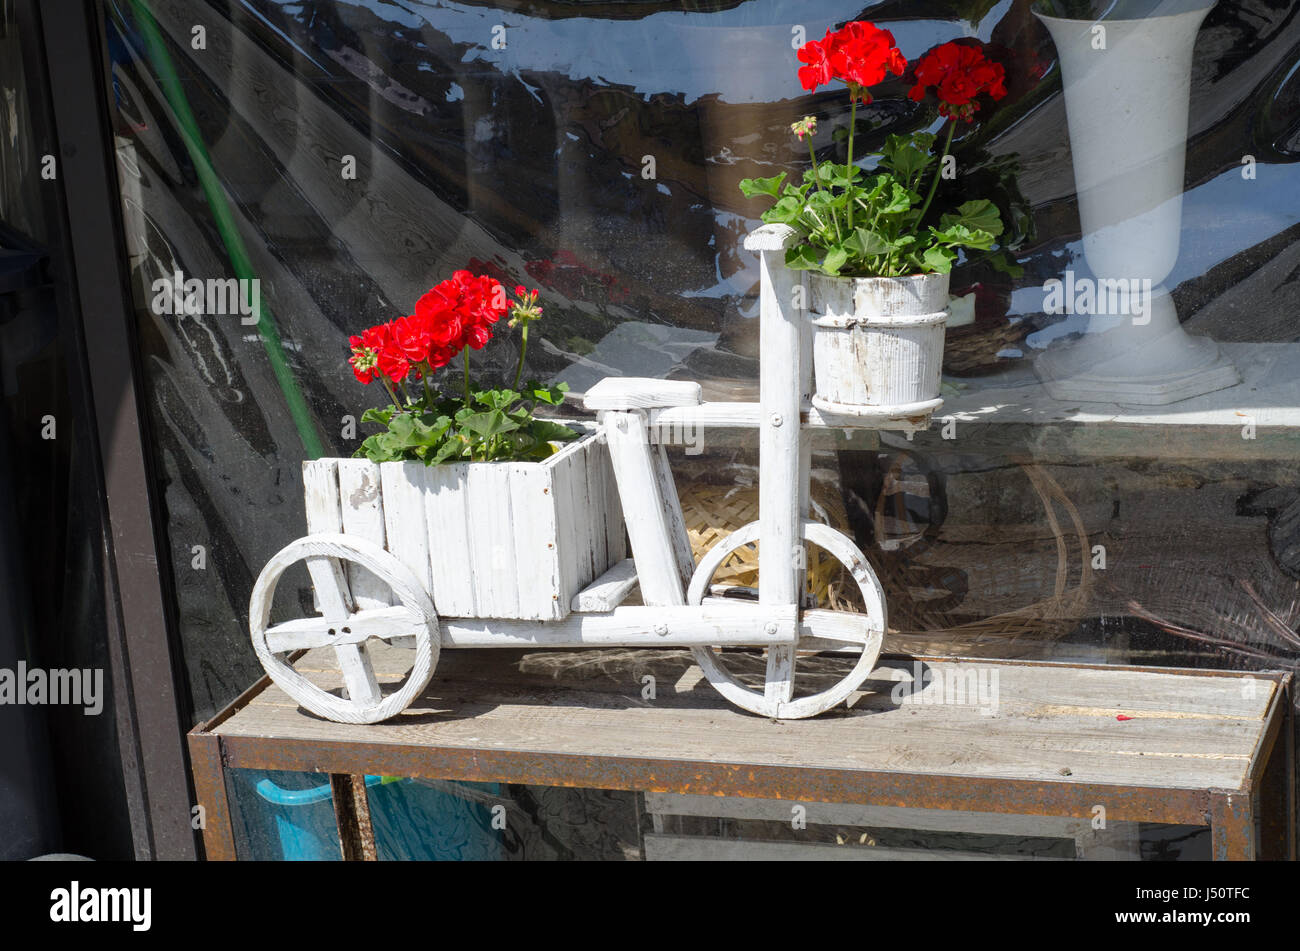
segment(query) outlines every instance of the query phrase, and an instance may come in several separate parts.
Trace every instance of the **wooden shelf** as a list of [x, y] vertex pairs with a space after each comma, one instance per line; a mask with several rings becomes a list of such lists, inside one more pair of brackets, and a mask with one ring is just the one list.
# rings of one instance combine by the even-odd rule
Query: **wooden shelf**
[[[895, 688], [914, 671], [912, 658], [884, 662], [841, 714], [800, 721], [773, 721], [731, 708], [708, 684], [685, 650], [645, 650], [612, 658], [607, 652], [444, 651], [430, 687], [400, 717], [372, 726], [333, 723], [311, 716], [265, 679], [190, 737], [197, 792], [209, 815], [205, 837], [209, 858], [235, 857], [223, 769], [315, 770], [337, 775], [373, 774], [703, 795], [1082, 818], [1104, 803], [1109, 821], [1210, 825], [1217, 859], [1288, 854], [1295, 794], [1282, 766], [1290, 746], [1288, 674], [925, 659], [920, 661], [936, 679], [918, 701], [900, 702]], [[997, 683], [996, 705], [972, 695], [966, 702], [926, 703], [949, 684]], [[411, 655], [375, 644], [372, 655], [380, 684], [401, 677]], [[297, 667], [329, 689], [342, 685], [331, 659], [323, 652], [302, 657]], [[835, 676], [842, 658], [811, 658], [811, 676]], [[761, 654], [727, 655], [761, 672]], [[656, 678], [656, 700], [641, 698], [644, 676]]]

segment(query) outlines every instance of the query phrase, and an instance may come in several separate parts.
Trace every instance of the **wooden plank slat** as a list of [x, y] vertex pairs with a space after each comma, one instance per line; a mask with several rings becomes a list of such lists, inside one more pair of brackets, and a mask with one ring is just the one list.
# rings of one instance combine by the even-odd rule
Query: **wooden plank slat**
[[475, 463], [467, 466], [465, 490], [461, 498], [468, 531], [471, 581], [474, 593], [474, 617], [514, 617], [519, 608], [519, 590], [516, 580], [519, 570], [515, 552], [510, 489], [511, 466]]
[[523, 618], [544, 619], [558, 619], [568, 614], [569, 606], [566, 599], [555, 593], [561, 591], [556, 510], [552, 495], [552, 469], [534, 464], [515, 464], [510, 466], [509, 478], [510, 506], [513, 516], [513, 540], [516, 564], [518, 615]]
[[412, 571], [428, 591], [432, 591], [432, 569], [430, 559], [425, 496], [424, 464], [417, 462], [389, 462], [379, 464], [382, 493], [385, 536], [387, 549]]
[[[382, 488], [379, 465], [367, 459], [337, 459], [343, 533], [360, 537], [381, 547], [387, 547]], [[354, 602], [358, 608], [384, 607], [393, 604], [393, 596], [388, 584], [361, 566], [348, 563], [347, 572]]]
[[576, 612], [599, 612], [612, 610], [620, 605], [637, 582], [636, 567], [633, 559], [623, 559], [573, 597], [572, 610]]
[[429, 466], [424, 470], [427, 532], [429, 538], [434, 605], [440, 617], [471, 617], [475, 615], [473, 596], [473, 579], [467, 515], [462, 499], [467, 467], [463, 465]]
[[699, 383], [691, 381], [677, 381], [652, 378], [618, 377], [607, 377], [588, 389], [584, 396], [584, 404], [587, 409], [595, 411], [625, 411], [660, 407], [694, 405], [700, 403], [702, 390]]
[[[583, 462], [586, 491], [586, 517], [584, 521], [584, 568], [581, 586], [585, 588], [606, 570], [609, 565], [602, 505], [607, 495], [605, 481], [605, 461], [607, 454], [603, 446], [593, 441], [584, 446]], [[571, 598], [577, 593], [569, 593], [566, 597]]]
[[602, 431], [598, 439], [600, 448], [599, 456], [604, 472], [605, 496], [606, 564], [613, 565], [626, 558], [628, 554], [623, 512], [618, 484], [612, 466], [606, 437]]
[[[783, 251], [773, 248], [760, 251], [760, 350], [781, 357], [760, 362], [760, 399], [762, 418], [759, 436], [762, 477], [759, 487], [759, 549], [764, 563], [758, 581], [760, 602], [771, 605], [799, 603], [801, 586], [803, 554], [800, 511], [800, 485], [807, 486], [807, 472], [801, 473], [800, 462], [808, 457], [800, 453], [800, 402], [805, 386], [799, 375], [804, 366], [802, 316], [793, 311], [793, 290], [804, 278], [784, 266]], [[776, 646], [768, 650], [764, 699], [777, 707], [792, 700], [794, 685], [794, 649]]]
[[663, 512], [663, 520], [668, 532], [678, 572], [683, 584], [688, 586], [695, 569], [695, 563], [692, 549], [666, 448], [662, 445], [651, 447], [649, 453], [658, 490], [659, 503]]

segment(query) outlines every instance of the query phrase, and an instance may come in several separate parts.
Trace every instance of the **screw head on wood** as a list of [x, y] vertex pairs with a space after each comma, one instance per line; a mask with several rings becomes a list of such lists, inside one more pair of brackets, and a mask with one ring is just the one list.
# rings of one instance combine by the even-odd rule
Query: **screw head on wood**
[[663, 636], [668, 633], [668, 625], [662, 623], [654, 625], [653, 632], [658, 635]]
[[776, 622], [768, 622], [764, 629], [766, 634], [771, 635], [775, 635], [778, 629]]
[[773, 427], [780, 427], [783, 423], [783, 417], [779, 414], [773, 414], [770, 418], [770, 422]]

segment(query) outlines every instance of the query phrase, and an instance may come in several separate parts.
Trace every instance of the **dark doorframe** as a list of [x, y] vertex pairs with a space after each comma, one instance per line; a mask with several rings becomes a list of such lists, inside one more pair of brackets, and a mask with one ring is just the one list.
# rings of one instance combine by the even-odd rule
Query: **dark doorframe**
[[104, 11], [100, 0], [18, 0], [19, 21], [33, 66], [48, 93], [48, 110], [32, 109], [42, 127], [36, 133], [57, 158], [57, 178], [50, 183], [58, 245], [52, 253], [61, 310], [70, 315], [75, 352], [68, 364], [74, 396], [90, 411], [106, 529], [103, 550], [108, 647], [120, 750], [137, 859], [195, 859], [198, 855], [196, 833], [191, 824], [193, 799], [183, 735], [189, 729], [189, 703], [179, 664], [169, 596], [171, 585], [146, 423], [139, 412], [140, 382], [133, 298], [126, 271], [126, 253], [110, 124]]

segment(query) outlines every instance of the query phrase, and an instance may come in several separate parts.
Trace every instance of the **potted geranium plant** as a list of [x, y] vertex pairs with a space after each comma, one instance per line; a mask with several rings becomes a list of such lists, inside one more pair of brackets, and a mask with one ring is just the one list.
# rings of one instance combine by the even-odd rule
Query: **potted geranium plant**
[[[341, 525], [374, 520], [372, 534], [430, 584], [437, 612], [446, 617], [555, 619], [568, 615], [571, 597], [625, 555], [621, 512], [610, 466], [594, 432], [535, 415], [538, 407], [560, 407], [568, 386], [522, 382], [530, 327], [543, 316], [537, 292], [517, 285], [513, 302], [497, 279], [460, 270], [419, 297], [413, 313], [370, 328], [351, 338], [349, 364], [360, 383], [381, 385], [390, 399], [387, 405], [367, 410], [360, 419], [383, 428], [363, 441], [351, 460], [319, 459], [305, 464], [304, 480], [337, 503]], [[519, 351], [512, 378], [489, 385], [472, 379], [470, 356], [498, 336], [503, 324], [519, 331]]]
[[[462, 269], [418, 298], [414, 313], [368, 329], [349, 339], [352, 350], [349, 362], [360, 383], [381, 382], [390, 397], [390, 405], [366, 410], [361, 421], [382, 424], [386, 429], [367, 438], [355, 454], [377, 462], [411, 460], [431, 465], [457, 461], [539, 460], [553, 454], [560, 443], [577, 437], [575, 430], [557, 422], [537, 418], [533, 411], [538, 404], [554, 406], [561, 404], [568, 384], [550, 387], [531, 381], [521, 388], [530, 324], [541, 317], [537, 291], [516, 286], [516, 301], [508, 302], [504, 286], [489, 276], [475, 276]], [[494, 327], [508, 311], [508, 327], [519, 327], [521, 339], [516, 371], [508, 387], [478, 388], [470, 378], [470, 351], [480, 350], [494, 337]], [[456, 392], [431, 386], [430, 379], [460, 356], [462, 370]]]
[[819, 160], [811, 142], [818, 122], [812, 115], [793, 124], [792, 132], [807, 143], [812, 164], [799, 184], [786, 183], [787, 174], [741, 181], [743, 194], [776, 199], [762, 215], [764, 222], [788, 224], [798, 236], [785, 255], [786, 266], [807, 272], [808, 304], [813, 316], [815, 401], [824, 408], [849, 413], [871, 406], [919, 403], [938, 396], [950, 270], [960, 254], [993, 250], [1004, 227], [997, 207], [987, 199], [966, 200], [954, 208], [936, 208], [934, 200], [958, 122], [972, 122], [984, 95], [996, 100], [1005, 96], [1004, 67], [988, 59], [980, 46], [955, 40], [927, 52], [915, 66], [909, 98], [923, 102], [933, 91], [948, 128], [936, 153], [936, 135], [925, 132], [887, 136], [869, 171], [854, 162], [857, 105], [873, 101], [869, 90], [890, 75], [903, 76], [909, 65], [888, 31], [859, 20], [798, 50], [800, 83], [810, 91], [834, 81], [846, 85], [851, 104], [845, 164]]

